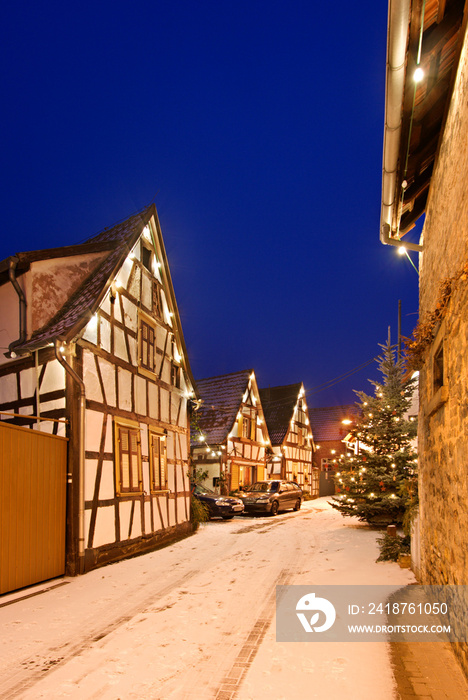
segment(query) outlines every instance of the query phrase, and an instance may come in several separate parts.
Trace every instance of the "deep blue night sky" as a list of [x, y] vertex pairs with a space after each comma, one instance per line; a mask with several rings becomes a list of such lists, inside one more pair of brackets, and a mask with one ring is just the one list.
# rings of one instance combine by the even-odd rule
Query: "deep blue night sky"
[[0, 259], [19, 251], [73, 244], [83, 240], [154, 201], [158, 209], [192, 368], [197, 378], [253, 367], [262, 387], [304, 381], [310, 406], [331, 405], [355, 400], [352, 389], [371, 390], [366, 378], [377, 375], [372, 365], [330, 390], [317, 393], [313, 389], [373, 358], [386, 338], [389, 324], [396, 340], [398, 298], [403, 300], [403, 334], [409, 335], [417, 320], [417, 274], [407, 260], [379, 242], [387, 9], [385, 3], [366, 0], [360, 3], [262, 2], [114, 2], [92, 3], [7, 3], [0, 28], [2, 119], [1, 197], [3, 220]]

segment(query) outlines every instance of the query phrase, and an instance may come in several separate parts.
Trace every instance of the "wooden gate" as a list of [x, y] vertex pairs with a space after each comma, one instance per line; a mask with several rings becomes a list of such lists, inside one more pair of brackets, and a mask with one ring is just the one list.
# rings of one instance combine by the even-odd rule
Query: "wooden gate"
[[67, 466], [67, 439], [34, 430], [0, 422], [0, 594], [20, 588], [64, 574], [65, 568], [66, 472]]

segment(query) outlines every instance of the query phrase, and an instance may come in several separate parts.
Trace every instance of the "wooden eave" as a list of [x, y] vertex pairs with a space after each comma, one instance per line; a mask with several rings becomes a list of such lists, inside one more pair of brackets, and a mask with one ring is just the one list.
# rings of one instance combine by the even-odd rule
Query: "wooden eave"
[[[425, 210], [433, 168], [450, 101], [466, 23], [466, 0], [421, 0], [417, 0], [411, 4], [402, 113], [401, 117], [402, 123], [394, 201], [398, 203], [393, 212], [392, 229], [402, 236], [413, 228], [416, 221]], [[424, 23], [420, 66], [424, 72], [424, 79], [415, 87], [413, 76], [416, 68], [420, 40], [421, 20], [424, 5]]]

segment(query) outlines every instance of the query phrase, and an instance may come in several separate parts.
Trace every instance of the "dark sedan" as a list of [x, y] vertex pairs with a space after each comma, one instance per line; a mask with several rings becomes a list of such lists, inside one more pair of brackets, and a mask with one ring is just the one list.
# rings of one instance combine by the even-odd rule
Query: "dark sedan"
[[220, 517], [226, 520], [232, 519], [237, 514], [241, 514], [244, 510], [243, 502], [238, 498], [218, 495], [210, 489], [199, 484], [192, 485], [192, 492], [195, 497], [207, 506], [210, 517]]
[[274, 516], [281, 510], [292, 509], [296, 511], [300, 509], [303, 499], [302, 490], [296, 483], [283, 480], [270, 480], [257, 482], [248, 487], [241, 496], [244, 503], [245, 512], [260, 513], [269, 513]]

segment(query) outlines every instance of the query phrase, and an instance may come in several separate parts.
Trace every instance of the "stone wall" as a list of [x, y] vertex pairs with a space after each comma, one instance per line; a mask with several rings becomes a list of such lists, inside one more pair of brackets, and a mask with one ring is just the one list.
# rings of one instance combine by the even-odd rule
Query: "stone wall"
[[[433, 339], [426, 352], [420, 375], [420, 412], [419, 417], [421, 580], [422, 584], [468, 584], [468, 275], [463, 271], [468, 258], [468, 63], [466, 36], [446, 125], [431, 185], [423, 235], [424, 250], [420, 263], [420, 318], [423, 323], [436, 308], [441, 299], [440, 293], [441, 283], [451, 280], [451, 295], [442, 320], [433, 330]], [[464, 668], [468, 673], [468, 645], [456, 644], [456, 652]], [[462, 600], [454, 608], [454, 615], [466, 619], [464, 604]]]

